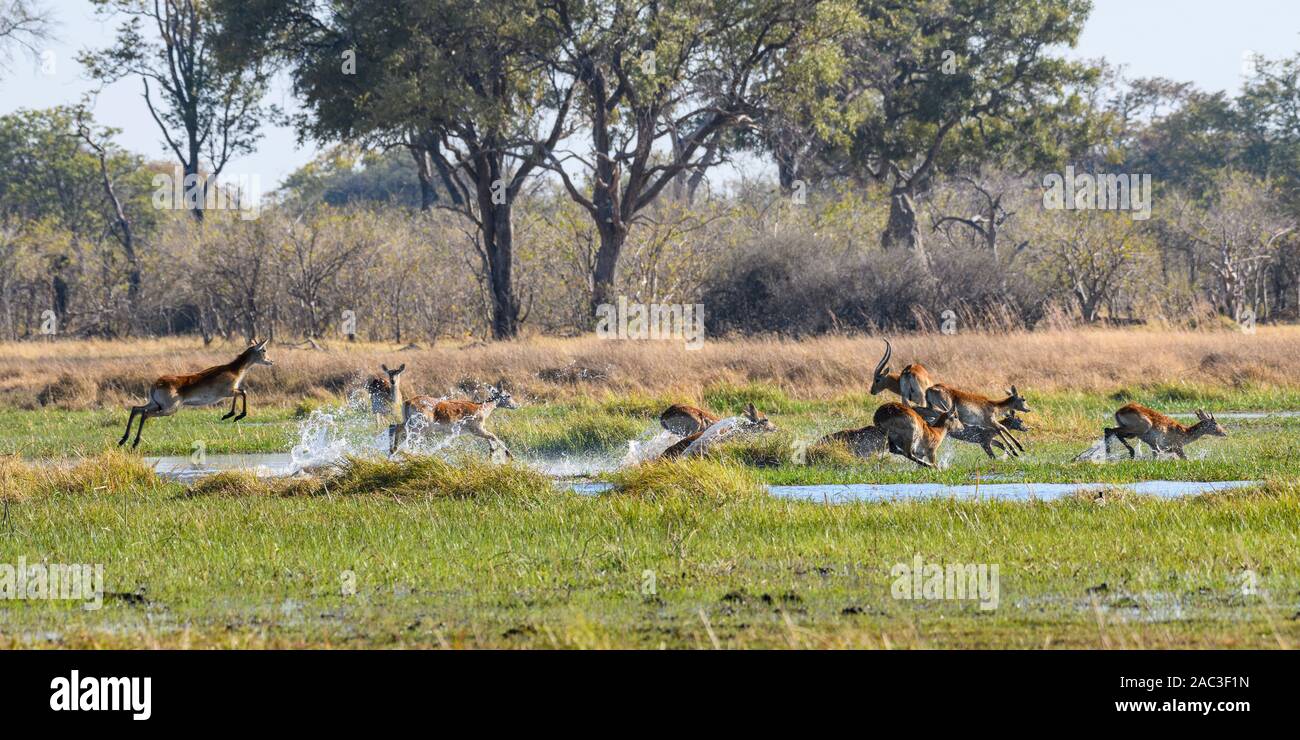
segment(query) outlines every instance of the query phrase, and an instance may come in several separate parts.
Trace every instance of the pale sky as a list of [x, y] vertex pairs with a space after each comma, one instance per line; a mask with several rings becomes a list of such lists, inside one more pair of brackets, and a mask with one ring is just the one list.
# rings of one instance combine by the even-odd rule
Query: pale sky
[[[1243, 62], [1251, 51], [1270, 57], [1288, 56], [1300, 50], [1300, 1], [1291, 0], [1094, 0], [1094, 9], [1073, 56], [1088, 58], [1103, 56], [1114, 63], [1127, 65], [1128, 76], [1161, 76], [1193, 83], [1206, 90], [1237, 90], [1243, 78]], [[44, 73], [39, 62], [16, 56], [0, 79], [0, 113], [74, 103], [94, 86], [74, 59], [79, 49], [109, 45], [115, 23], [99, 21], [87, 0], [58, 0], [50, 3], [59, 24], [56, 41], [49, 46], [54, 63], [52, 75]], [[94, 113], [99, 123], [122, 129], [117, 143], [131, 150], [159, 159], [172, 158], [142, 101], [140, 80], [125, 80], [100, 92]], [[264, 192], [314, 156], [316, 149], [310, 143], [300, 148], [291, 129], [267, 126], [257, 152], [227, 165], [227, 173], [259, 176]], [[287, 108], [294, 107], [286, 85], [280, 83], [272, 93], [272, 100]]]

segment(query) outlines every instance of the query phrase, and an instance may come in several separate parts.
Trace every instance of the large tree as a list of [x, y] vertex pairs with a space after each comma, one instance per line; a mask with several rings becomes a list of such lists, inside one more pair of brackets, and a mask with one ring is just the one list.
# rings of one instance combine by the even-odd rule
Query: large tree
[[[863, 23], [845, 47], [850, 66], [837, 89], [837, 106], [852, 112], [853, 129], [845, 147], [830, 141], [820, 148], [831, 162], [830, 171], [858, 179], [879, 181], [889, 189], [889, 216], [881, 241], [885, 247], [905, 247], [924, 257], [915, 201], [939, 171], [965, 169], [1000, 148], [1028, 150], [1026, 144], [1052, 143], [1049, 124], [1061, 121], [1060, 111], [1073, 105], [1066, 88], [1088, 76], [1085, 67], [1049, 54], [1051, 48], [1074, 42], [1090, 8], [1089, 0], [857, 0]], [[1042, 159], [1042, 151], [1029, 154]]]
[[722, 3], [709, 0], [666, 0], [644, 4], [607, 0], [540, 0], [542, 22], [558, 42], [549, 61], [556, 73], [579, 83], [578, 103], [587, 145], [551, 155], [548, 166], [560, 177], [570, 197], [588, 212], [600, 237], [591, 278], [593, 307], [612, 300], [618, 262], [630, 229], [641, 214], [683, 176], [698, 176], [721, 161], [728, 133], [753, 126], [755, 115], [772, 104], [796, 82], [837, 66], [836, 47], [825, 43], [851, 26], [851, 7], [831, 0], [794, 3], [787, 0], [754, 0]]
[[343, 140], [382, 146], [408, 146], [448, 173], [441, 183], [451, 191], [450, 205], [474, 224], [483, 277], [490, 298], [494, 337], [515, 337], [524, 314], [512, 279], [515, 258], [513, 208], [528, 178], [543, 164], [564, 133], [572, 87], [538, 61], [547, 56], [548, 37], [538, 25], [535, 4], [521, 0], [370, 1], [339, 0], [324, 7], [311, 0], [226, 0], [218, 5], [228, 23], [229, 56], [273, 54], [289, 63], [296, 91], [310, 113], [298, 119], [301, 132], [320, 141]]
[[276, 110], [261, 103], [267, 88], [267, 76], [259, 63], [220, 64], [214, 54], [212, 40], [219, 29], [209, 3], [202, 0], [92, 0], [99, 14], [121, 19], [114, 45], [104, 49], [84, 51], [79, 57], [91, 77], [107, 84], [126, 78], [139, 78], [147, 108], [182, 169], [187, 196], [184, 205], [201, 221], [207, 193], [232, 158], [252, 152], [259, 137], [259, 125]]

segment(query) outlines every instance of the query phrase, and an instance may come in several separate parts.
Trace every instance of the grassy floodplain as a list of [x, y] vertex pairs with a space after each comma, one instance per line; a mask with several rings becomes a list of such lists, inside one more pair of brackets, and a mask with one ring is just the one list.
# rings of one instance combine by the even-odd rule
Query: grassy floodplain
[[[713, 373], [654, 375], [677, 350], [652, 344], [606, 343], [603, 381], [552, 379], [547, 369], [594, 365], [595, 340], [521, 342], [512, 347], [424, 350], [420, 359], [374, 347], [280, 353], [274, 379], [250, 380], [250, 417], [237, 425], [218, 422], [218, 409], [191, 410], [149, 422], [139, 454], [116, 452], [133, 381], [122, 381], [132, 351], [155, 373], [192, 368], [174, 342], [132, 346], [8, 345], [0, 358], [0, 497], [0, 562], [103, 563], [108, 597], [96, 612], [60, 601], [0, 601], [0, 645], [30, 647], [140, 646], [763, 647], [1293, 647], [1300, 639], [1300, 418], [1225, 418], [1231, 437], [1192, 444], [1189, 460], [1071, 462], [1097, 439], [1108, 412], [1130, 398], [1171, 412], [1300, 410], [1298, 330], [1262, 328], [1257, 335], [1132, 331], [986, 337], [988, 371], [1006, 380], [977, 384], [971, 337], [898, 337], [895, 355], [924, 360], [940, 378], [989, 390], [1015, 382], [1031, 403], [1025, 458], [990, 461], [974, 446], [954, 445], [945, 470], [920, 471], [895, 459], [861, 460], [811, 444], [823, 433], [866, 423], [881, 399], [865, 393], [878, 340], [838, 338], [800, 344], [803, 366], [763, 356], [764, 342], [711, 343]], [[467, 378], [510, 382], [527, 406], [492, 418], [492, 426], [523, 462], [493, 466], [478, 444], [456, 445], [445, 459], [361, 460], [334, 474], [278, 482], [225, 473], [188, 485], [158, 479], [139, 455], [187, 454], [199, 439], [210, 453], [288, 450], [312, 409], [337, 407], [356, 373], [395, 356], [411, 363], [418, 391], [446, 393]], [[526, 464], [561, 454], [618, 459], [631, 441], [653, 434], [656, 412], [672, 400], [691, 400], [726, 413], [754, 400], [782, 430], [726, 446], [713, 460], [644, 464], [603, 476], [615, 488], [599, 496], [577, 496]], [[880, 482], [1097, 482], [1087, 493], [1054, 502], [959, 501], [823, 504], [772, 499], [763, 483]], [[983, 610], [973, 601], [893, 599], [891, 568], [918, 555], [928, 563], [997, 564], [1000, 575], [997, 609]], [[1253, 488], [1177, 501], [1134, 496], [1104, 484], [1153, 479], [1262, 481]], [[75, 380], [83, 395], [50, 390], [35, 365]], [[1111, 357], [1144, 345], [1165, 364], [1138, 358], [1133, 369]], [[1042, 358], [1014, 365], [1035, 348], [1056, 351], [1054, 372]]]

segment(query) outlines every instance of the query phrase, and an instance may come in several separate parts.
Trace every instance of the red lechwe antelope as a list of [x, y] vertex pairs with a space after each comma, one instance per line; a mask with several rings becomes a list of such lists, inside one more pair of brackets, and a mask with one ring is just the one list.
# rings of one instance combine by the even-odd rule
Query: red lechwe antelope
[[[205, 406], [215, 404], [228, 397], [232, 399], [231, 410], [220, 418], [238, 421], [247, 415], [247, 395], [241, 386], [243, 378], [250, 367], [256, 365], [273, 365], [272, 361], [266, 358], [267, 339], [251, 345], [229, 363], [209, 368], [193, 374], [162, 376], [150, 387], [147, 404], [132, 407], [124, 435], [119, 442], [119, 446], [124, 445], [130, 435], [132, 423], [138, 415], [139, 422], [132, 448], [138, 447], [145, 419], [156, 416], [171, 416], [182, 406]], [[235, 417], [236, 403], [242, 399], [241, 412]]]
[[[1013, 457], [1018, 457], [1018, 453], [1014, 446], [1006, 445], [1000, 438], [1000, 432], [996, 429], [979, 426], [965, 426], [960, 430], [949, 431], [949, 437], [962, 442], [979, 445], [990, 458], [997, 458], [994, 448], [1002, 451], [1004, 456], [1008, 453]], [[1024, 423], [1022, 419], [1013, 410], [1000, 420], [1001, 424], [1009, 430], [1028, 432], [1029, 428]], [[926, 408], [916, 408], [918, 412], [930, 422], [940, 414], [934, 409]]]
[[1025, 448], [998, 418], [1012, 412], [1030, 413], [1030, 409], [1014, 385], [1010, 388], [1008, 396], [1000, 400], [994, 400], [986, 396], [941, 384], [935, 384], [926, 391], [926, 406], [930, 409], [953, 409], [966, 427], [979, 427], [993, 430], [1007, 442], [1010, 450], [1023, 452]]
[[1111, 437], [1118, 439], [1128, 450], [1131, 459], [1136, 457], [1136, 450], [1125, 440], [1136, 437], [1152, 449], [1153, 458], [1162, 452], [1172, 452], [1181, 459], [1186, 459], [1183, 446], [1206, 435], [1227, 437], [1227, 432], [1212, 415], [1198, 409], [1195, 413], [1198, 420], [1194, 425], [1186, 426], [1165, 415], [1137, 403], [1129, 403], [1114, 413], [1118, 427], [1104, 429], [1104, 439], [1107, 446]]
[[948, 432], [960, 430], [963, 426], [954, 408], [943, 411], [930, 423], [915, 410], [904, 403], [891, 402], [878, 407], [873, 418], [874, 426], [884, 434], [889, 452], [903, 456], [924, 467], [937, 468], [937, 452]]
[[387, 380], [377, 377], [370, 378], [366, 386], [369, 396], [373, 413], [378, 424], [382, 418], [389, 416], [395, 410], [401, 408], [402, 404], [400, 385], [400, 376], [405, 370], [404, 363], [394, 370], [390, 370], [386, 365], [381, 364], [381, 368], [387, 377]]
[[[718, 442], [737, 433], [757, 431], [774, 431], [778, 428], [750, 402], [742, 417], [744, 421], [725, 430], [713, 438], [712, 442]], [[699, 439], [712, 424], [710, 423], [673, 444], [659, 456], [664, 459], [672, 459], [682, 456], [691, 445]], [[699, 449], [696, 454], [702, 454], [707, 450]]]
[[667, 431], [678, 436], [688, 436], [701, 432], [721, 419], [718, 416], [698, 407], [682, 404], [674, 404], [666, 409], [660, 416], [660, 424]]
[[422, 415], [430, 424], [433, 431], [442, 432], [457, 430], [464, 431], [484, 439], [488, 444], [491, 455], [499, 445], [507, 458], [513, 457], [502, 441], [484, 427], [495, 408], [512, 409], [520, 408], [508, 392], [494, 388], [486, 401], [481, 403], [459, 400], [443, 400], [423, 395], [413, 397], [402, 404], [402, 423], [390, 426], [390, 454], [394, 454], [405, 440], [412, 417]]
[[886, 348], [884, 354], [873, 372], [873, 381], [869, 392], [874, 396], [886, 390], [896, 393], [906, 402], [914, 406], [924, 405], [926, 391], [932, 384], [930, 376], [926, 368], [919, 363], [908, 364], [899, 374], [890, 372], [888, 364], [892, 356], [892, 344], [884, 339]]

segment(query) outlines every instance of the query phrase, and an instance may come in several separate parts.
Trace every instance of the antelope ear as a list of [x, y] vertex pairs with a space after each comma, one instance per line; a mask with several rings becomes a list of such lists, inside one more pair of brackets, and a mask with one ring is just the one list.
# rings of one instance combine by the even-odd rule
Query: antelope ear
[[752, 418], [757, 418], [757, 412], [753, 403], [751, 402], [746, 405], [746, 414]]
[[399, 367], [396, 372], [399, 373], [405, 372], [404, 371], [406, 367], [405, 363], [402, 363]]
[[1015, 385], [1011, 385], [1010, 392], [1012, 396], [1018, 396], [1019, 395], [1017, 389]]
[[256, 349], [260, 350], [264, 349], [269, 341], [269, 337], [266, 339], [264, 339], [260, 342], [256, 343]]
[[386, 373], [390, 372], [387, 366], [386, 365], [381, 363], [381, 370]]

